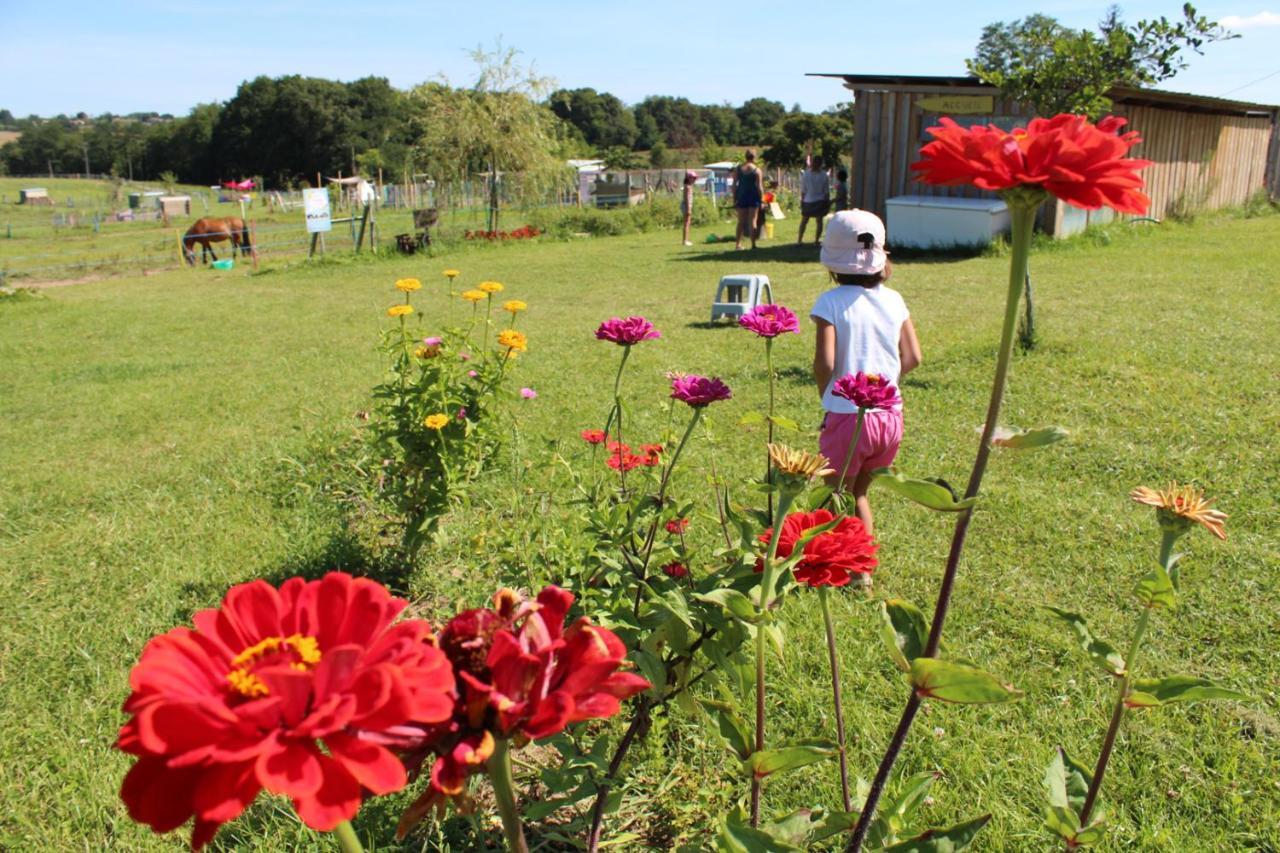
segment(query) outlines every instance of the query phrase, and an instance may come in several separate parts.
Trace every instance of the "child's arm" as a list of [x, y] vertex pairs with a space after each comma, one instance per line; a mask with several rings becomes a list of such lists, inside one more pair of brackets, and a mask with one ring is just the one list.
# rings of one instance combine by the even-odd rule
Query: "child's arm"
[[820, 395], [824, 394], [833, 374], [835, 368], [836, 336], [834, 326], [827, 321], [814, 317], [816, 328], [815, 347], [813, 365], [813, 377]]
[[909, 316], [903, 323], [900, 332], [899, 346], [900, 364], [900, 378], [921, 364], [921, 351], [917, 336]]

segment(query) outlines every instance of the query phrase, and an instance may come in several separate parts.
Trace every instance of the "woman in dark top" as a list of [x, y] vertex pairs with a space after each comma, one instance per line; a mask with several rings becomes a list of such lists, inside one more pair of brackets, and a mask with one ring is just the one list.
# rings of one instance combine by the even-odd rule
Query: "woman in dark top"
[[748, 149], [745, 153], [745, 162], [736, 168], [734, 174], [734, 202], [737, 215], [736, 242], [735, 248], [741, 250], [744, 235], [750, 237], [752, 249], [756, 248], [757, 233], [755, 227], [757, 213], [762, 203], [763, 193], [763, 180], [761, 171], [755, 164], [755, 152]]

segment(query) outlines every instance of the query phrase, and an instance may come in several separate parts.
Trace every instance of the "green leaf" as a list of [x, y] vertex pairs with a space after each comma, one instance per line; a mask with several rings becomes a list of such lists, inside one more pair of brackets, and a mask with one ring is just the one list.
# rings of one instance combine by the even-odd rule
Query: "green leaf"
[[762, 629], [767, 633], [766, 634], [779, 661], [782, 662], [785, 660], [785, 640], [783, 632], [780, 626], [776, 624], [762, 625]]
[[808, 841], [810, 845], [815, 845], [831, 837], [851, 831], [855, 826], [860, 816], [858, 812], [837, 812], [828, 813], [820, 822], [813, 823]]
[[[1058, 747], [1044, 777], [1048, 803], [1045, 810], [1045, 826], [1068, 842], [1078, 843], [1082, 831], [1078, 816], [1085, 801], [1092, 776], [1088, 770], [1069, 757], [1062, 748]], [[1090, 828], [1095, 830], [1095, 834], [1101, 832], [1101, 818], [1090, 824]]]
[[716, 719], [719, 733], [729, 748], [739, 760], [745, 761], [752, 753], [752, 737], [746, 722], [729, 703], [715, 700], [702, 700], [702, 704]]
[[738, 426], [750, 426], [764, 422], [765, 418], [764, 414], [758, 411], [752, 411], [744, 414], [738, 421]]
[[802, 849], [775, 838], [763, 830], [752, 828], [731, 815], [721, 818], [718, 822], [718, 830], [715, 840], [715, 849], [720, 853], [774, 853], [774, 851], [798, 851]]
[[992, 446], [1011, 449], [1030, 449], [1042, 447], [1065, 440], [1069, 435], [1068, 431], [1059, 426], [1052, 426], [1043, 428], [1024, 430], [1013, 430], [1002, 428], [997, 429], [990, 442]]
[[952, 853], [965, 849], [977, 834], [992, 819], [989, 814], [943, 829], [931, 829], [912, 839], [895, 844], [885, 849], [882, 853]]
[[1119, 651], [1108, 643], [1093, 636], [1084, 618], [1078, 614], [1047, 605], [1047, 609], [1069, 625], [1075, 634], [1080, 646], [1089, 656], [1092, 661], [1110, 675], [1118, 677], [1124, 675], [1126, 668], [1125, 660]]
[[673, 615], [691, 630], [695, 629], [684, 594], [679, 588], [668, 589], [662, 596], [652, 599], [657, 606]]
[[787, 430], [795, 432], [800, 432], [800, 425], [793, 419], [777, 415], [775, 415], [770, 418], [774, 425]]
[[755, 606], [745, 594], [735, 589], [729, 588], [723, 588], [693, 596], [697, 600], [716, 605], [728, 610], [733, 616], [746, 622], [753, 623], [758, 621], [759, 615]]
[[764, 829], [774, 839], [803, 850], [814, 824], [813, 817], [813, 809], [801, 808], [779, 819], [772, 821], [765, 825]]
[[867, 848], [874, 849], [895, 843], [910, 825], [936, 778], [934, 773], [925, 771], [909, 777], [891, 798], [887, 798], [882, 804], [868, 833], [867, 840]]
[[762, 779], [772, 774], [799, 768], [825, 759], [835, 755], [837, 751], [834, 744], [829, 741], [814, 741], [808, 743], [804, 743], [759, 751], [751, 754], [744, 762], [744, 770], [755, 778]]
[[923, 612], [912, 603], [902, 599], [890, 599], [882, 602], [880, 609], [883, 622], [881, 632], [894, 663], [904, 672], [910, 672], [911, 662], [922, 654], [927, 643], [929, 629]]
[[1188, 676], [1171, 676], [1157, 679], [1132, 679], [1130, 692], [1124, 702], [1132, 708], [1151, 707], [1181, 702], [1220, 699], [1251, 701], [1251, 696], [1226, 688], [1221, 687], [1207, 679]]
[[659, 692], [664, 691], [667, 683], [667, 675], [666, 670], [660, 658], [654, 653], [644, 649], [637, 648], [631, 652], [630, 657], [636, 664], [641, 673], [653, 686]]
[[975, 667], [932, 658], [920, 657], [911, 662], [910, 680], [917, 693], [924, 697], [960, 704], [981, 704], [1014, 701], [1022, 696], [1022, 692], [1002, 682], [994, 676]]
[[906, 498], [935, 511], [956, 512], [971, 508], [976, 502], [976, 498], [967, 498], [959, 501], [954, 491], [945, 481], [937, 479], [932, 480], [908, 478], [894, 467], [876, 469], [873, 473], [873, 483], [883, 486]]
[[822, 507], [832, 495], [834, 491], [832, 487], [824, 485], [815, 485], [808, 491], [800, 502], [798, 509], [805, 511], [813, 512]]
[[1140, 580], [1135, 590], [1135, 594], [1145, 606], [1153, 608], [1175, 608], [1177, 604], [1177, 593], [1173, 581], [1164, 567], [1158, 565]]

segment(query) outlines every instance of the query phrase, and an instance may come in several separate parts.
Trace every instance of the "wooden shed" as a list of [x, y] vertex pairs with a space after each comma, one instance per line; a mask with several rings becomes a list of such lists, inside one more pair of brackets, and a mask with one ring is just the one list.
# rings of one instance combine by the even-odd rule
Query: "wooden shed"
[[190, 216], [191, 212], [191, 197], [187, 195], [157, 196], [156, 202], [163, 218]]
[[45, 188], [27, 188], [19, 190], [19, 204], [32, 205], [53, 205], [52, 199]]
[[[1274, 199], [1280, 198], [1280, 107], [1148, 89], [1115, 88], [1107, 94], [1114, 102], [1113, 112], [1130, 120], [1127, 128], [1139, 131], [1145, 141], [1132, 149], [1132, 156], [1154, 161], [1143, 173], [1152, 202], [1149, 215], [1160, 219], [1174, 214], [1243, 204], [1263, 189]], [[813, 74], [842, 80], [853, 95], [855, 129], [850, 180], [850, 203], [885, 216], [885, 200], [902, 195], [933, 195], [985, 198], [994, 194], [969, 187], [933, 187], [913, 181], [907, 164], [917, 159], [920, 146], [931, 138], [925, 130], [945, 114], [961, 124], [992, 124], [1010, 128], [1024, 123], [1035, 114], [1030, 108], [1001, 97], [999, 90], [973, 77]], [[1065, 236], [1111, 215], [1110, 211], [1087, 212], [1059, 202], [1042, 208], [1039, 226], [1052, 235]]]

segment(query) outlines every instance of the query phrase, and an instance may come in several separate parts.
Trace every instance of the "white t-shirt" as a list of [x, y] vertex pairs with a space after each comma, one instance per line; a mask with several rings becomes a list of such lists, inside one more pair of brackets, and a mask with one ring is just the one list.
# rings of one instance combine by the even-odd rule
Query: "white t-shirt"
[[883, 284], [869, 288], [854, 284], [837, 286], [819, 296], [811, 312], [811, 318], [824, 320], [834, 326], [836, 337], [835, 363], [831, 381], [824, 391], [822, 401], [825, 410], [838, 413], [857, 413], [857, 407], [851, 402], [833, 394], [832, 387], [837, 379], [849, 374], [859, 372], [880, 374], [897, 385], [901, 367], [899, 349], [901, 327], [910, 315], [901, 294]]
[[827, 200], [829, 196], [829, 179], [826, 172], [807, 169], [802, 173], [802, 194], [801, 201], [804, 203]]

